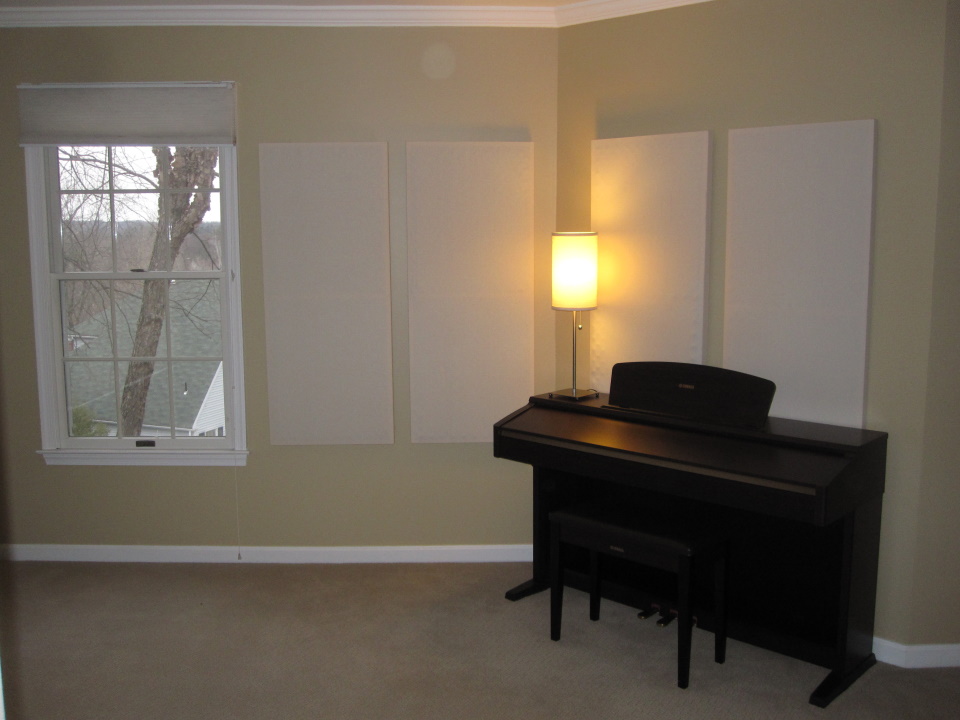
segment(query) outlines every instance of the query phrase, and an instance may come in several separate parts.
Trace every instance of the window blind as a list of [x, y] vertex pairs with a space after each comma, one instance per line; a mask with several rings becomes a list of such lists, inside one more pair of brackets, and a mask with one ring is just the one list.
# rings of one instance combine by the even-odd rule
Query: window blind
[[22, 145], [119, 145], [236, 144], [235, 84], [231, 82], [198, 82], [194, 83], [164, 83], [58, 84], [20, 85], [18, 89]]

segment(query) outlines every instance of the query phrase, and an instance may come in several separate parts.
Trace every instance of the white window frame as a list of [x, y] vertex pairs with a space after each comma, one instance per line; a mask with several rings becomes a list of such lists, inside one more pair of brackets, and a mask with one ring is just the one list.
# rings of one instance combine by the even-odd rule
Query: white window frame
[[138, 447], [136, 441], [147, 438], [70, 438], [67, 420], [67, 403], [63, 369], [62, 331], [58, 279], [51, 264], [51, 245], [53, 224], [59, 217], [59, 207], [51, 208], [51, 203], [59, 197], [56, 170], [56, 148], [38, 145], [25, 145], [25, 153], [32, 281], [42, 444], [40, 451], [48, 465], [168, 465], [245, 466], [247, 457], [243, 373], [236, 152], [235, 145], [218, 145], [223, 238], [222, 256], [223, 278], [221, 291], [224, 295], [221, 322], [224, 371], [224, 397], [227, 431], [224, 437], [182, 440], [150, 437], [155, 447]]

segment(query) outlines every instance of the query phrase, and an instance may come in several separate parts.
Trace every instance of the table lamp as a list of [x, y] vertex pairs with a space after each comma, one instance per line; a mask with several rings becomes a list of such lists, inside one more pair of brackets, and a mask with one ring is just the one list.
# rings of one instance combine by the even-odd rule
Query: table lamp
[[555, 232], [552, 236], [552, 308], [556, 310], [572, 311], [573, 333], [572, 383], [570, 388], [553, 392], [549, 396], [577, 401], [590, 397], [598, 397], [598, 391], [591, 389], [577, 389], [577, 335], [582, 326], [579, 321], [579, 312], [597, 308], [597, 232]]

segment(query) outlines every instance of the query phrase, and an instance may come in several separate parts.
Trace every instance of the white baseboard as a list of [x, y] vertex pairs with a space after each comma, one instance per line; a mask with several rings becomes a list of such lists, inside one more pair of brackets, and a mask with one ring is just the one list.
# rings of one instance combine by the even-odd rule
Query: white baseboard
[[960, 667], [960, 644], [942, 644], [906, 645], [875, 637], [873, 645], [873, 651], [879, 661], [905, 668]]
[[[0, 558], [15, 561], [141, 562], [186, 563], [240, 563], [316, 564], [371, 563], [462, 563], [485, 562], [532, 562], [532, 545], [412, 546], [304, 547], [159, 546], [17, 544], [0, 546]], [[905, 668], [960, 667], [960, 644], [906, 645], [874, 637], [873, 650], [879, 661]]]
[[188, 563], [234, 563], [238, 562], [303, 564], [378, 563], [530, 562], [532, 558], [532, 545], [491, 545], [316, 547], [154, 546], [102, 545], [13, 544], [0, 546], [0, 558], [16, 561], [142, 562]]

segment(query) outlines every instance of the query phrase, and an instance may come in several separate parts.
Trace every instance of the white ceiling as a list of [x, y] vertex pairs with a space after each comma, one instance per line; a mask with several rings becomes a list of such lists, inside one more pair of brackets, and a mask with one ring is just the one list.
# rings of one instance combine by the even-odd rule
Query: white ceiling
[[475, 26], [560, 27], [712, 0], [205, 0], [175, 0], [171, 3], [160, 0], [0, 0], [0, 27], [192, 25], [325, 26]]
[[525, 6], [556, 7], [560, 5], [569, 4], [572, 0], [176, 0], [172, 1], [158, 0], [0, 0], [0, 8], [46, 8], [113, 7], [173, 6], [181, 7], [240, 6], [269, 7], [374, 6], [379, 5], [388, 6]]

